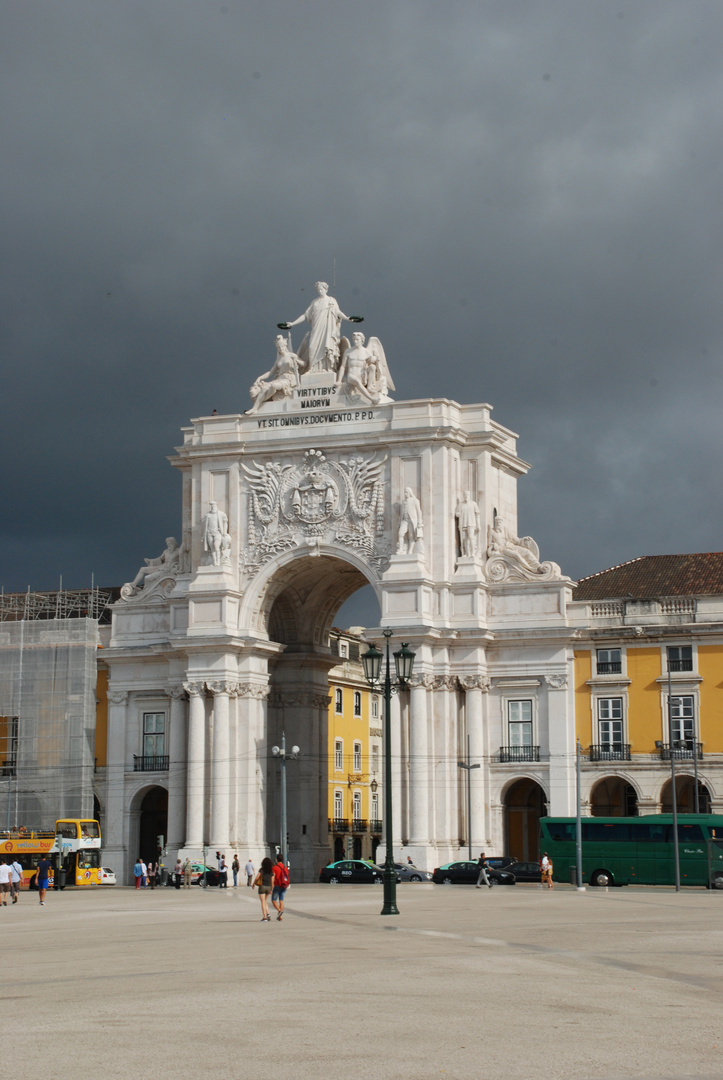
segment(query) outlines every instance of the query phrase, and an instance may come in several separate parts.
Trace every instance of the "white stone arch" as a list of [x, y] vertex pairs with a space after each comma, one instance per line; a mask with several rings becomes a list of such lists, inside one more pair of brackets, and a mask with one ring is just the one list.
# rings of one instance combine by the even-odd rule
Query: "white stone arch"
[[[503, 854], [512, 854], [521, 861], [533, 860], [539, 856], [539, 819], [545, 807], [549, 808], [549, 793], [542, 775], [530, 769], [507, 779], [504, 783], [500, 792], [500, 804], [503, 820]], [[532, 798], [534, 790], [528, 791], [526, 800], [518, 804], [507, 801], [516, 785], [526, 784], [535, 786], [542, 795], [541, 799]]]
[[[645, 796], [638, 781], [626, 772], [615, 772], [606, 772], [589, 777], [587, 785], [583, 785], [581, 797], [587, 804], [588, 810], [592, 814], [593, 804], [593, 791], [605, 783], [620, 786], [625, 785], [631, 787], [635, 794], [638, 809]], [[620, 803], [623, 812], [621, 816], [625, 816], [625, 806]], [[613, 815], [599, 815], [601, 816], [617, 816]]]

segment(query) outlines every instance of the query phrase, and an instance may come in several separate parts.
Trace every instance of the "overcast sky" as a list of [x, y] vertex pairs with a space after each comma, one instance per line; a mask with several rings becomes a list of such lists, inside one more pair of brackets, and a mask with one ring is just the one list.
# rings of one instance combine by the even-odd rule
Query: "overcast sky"
[[277, 321], [297, 318], [313, 296], [313, 281], [334, 276], [341, 309], [362, 315], [384, 344], [399, 398], [426, 396], [490, 402], [497, 420], [520, 433], [519, 452], [534, 468], [519, 485], [519, 528], [574, 579], [642, 554], [723, 550], [720, 405], [723, 386], [722, 223], [723, 4], [711, 2], [534, 0], [208, 2], [172, 0], [13, 3], [0, 3], [3, 409], [0, 580], [6, 591], [65, 587], [122, 584], [180, 528], [180, 482], [167, 460], [190, 417], [249, 408], [248, 386], [271, 363]]

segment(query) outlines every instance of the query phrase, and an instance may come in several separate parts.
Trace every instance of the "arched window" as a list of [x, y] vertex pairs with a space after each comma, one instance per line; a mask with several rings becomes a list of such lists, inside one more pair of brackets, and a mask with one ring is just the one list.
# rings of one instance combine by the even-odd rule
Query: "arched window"
[[354, 695], [354, 717], [361, 717], [362, 713], [362, 701], [361, 692], [355, 690]]
[[335, 750], [334, 767], [336, 771], [341, 771], [343, 768], [343, 740], [339, 739], [335, 739]]
[[337, 688], [335, 691], [335, 714], [343, 714], [343, 692], [341, 688]]

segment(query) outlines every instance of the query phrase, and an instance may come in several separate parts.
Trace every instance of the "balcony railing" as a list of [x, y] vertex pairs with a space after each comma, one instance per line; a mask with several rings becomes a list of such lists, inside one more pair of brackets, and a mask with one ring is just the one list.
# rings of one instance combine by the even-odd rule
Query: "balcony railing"
[[[685, 739], [674, 742], [673, 747], [673, 755], [675, 760], [688, 760], [701, 759], [703, 756], [702, 748], [703, 744], [694, 740]], [[662, 743], [659, 748], [661, 760], [670, 761], [671, 757], [671, 749], [669, 743]]]
[[371, 819], [369, 823], [370, 829], [371, 834], [381, 834], [383, 830], [383, 821], [380, 819]]
[[357, 818], [353, 818], [351, 825], [351, 833], [366, 833], [368, 824], [367, 819]]
[[610, 661], [608, 662], [597, 662], [597, 675], [621, 674], [622, 670], [622, 661]]
[[693, 672], [693, 662], [692, 658], [684, 658], [682, 659], [668, 659], [668, 665], [670, 672]]
[[540, 746], [526, 746], [504, 746], [500, 747], [499, 756], [499, 761], [503, 763], [518, 762], [538, 762], [540, 759]]
[[605, 762], [610, 761], [631, 761], [631, 755], [630, 744], [626, 744], [615, 742], [600, 744], [592, 744], [589, 748], [589, 760], [592, 762], [601, 761]]
[[141, 756], [133, 755], [134, 765], [134, 772], [168, 771], [169, 766], [169, 755]]
[[348, 819], [340, 818], [334, 818], [328, 820], [329, 830], [330, 832], [341, 833], [345, 833], [349, 831], [349, 823]]

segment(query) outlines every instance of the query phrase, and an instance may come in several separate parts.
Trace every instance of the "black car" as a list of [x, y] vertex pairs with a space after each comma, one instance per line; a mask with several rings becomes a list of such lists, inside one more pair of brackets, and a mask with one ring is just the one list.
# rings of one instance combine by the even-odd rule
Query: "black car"
[[534, 882], [540, 885], [541, 879], [541, 871], [539, 863], [535, 861], [523, 861], [512, 863], [506, 866], [505, 870], [514, 874], [517, 881], [522, 882]]
[[[477, 862], [459, 861], [447, 864], [435, 869], [433, 873], [433, 882], [439, 884], [476, 884], [479, 876], [479, 866]], [[486, 872], [491, 885], [514, 885], [516, 880], [514, 874], [488, 866]]]
[[343, 883], [366, 883], [383, 884], [383, 871], [379, 867], [361, 860], [341, 860], [324, 866], [320, 871], [319, 882], [336, 884]]

